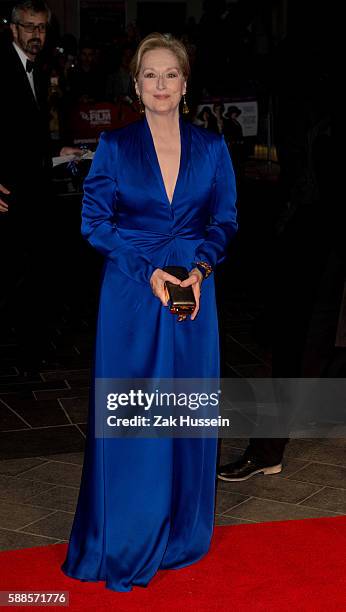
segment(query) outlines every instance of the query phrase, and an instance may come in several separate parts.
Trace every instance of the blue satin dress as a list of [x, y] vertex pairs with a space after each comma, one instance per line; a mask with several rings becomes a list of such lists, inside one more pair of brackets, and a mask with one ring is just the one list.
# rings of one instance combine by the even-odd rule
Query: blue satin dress
[[[191, 270], [195, 261], [206, 261], [213, 267], [225, 257], [226, 247], [237, 229], [235, 181], [231, 160], [223, 137], [180, 120], [181, 152], [180, 167], [172, 202], [168, 199], [148, 122], [145, 118], [123, 128], [102, 134], [85, 184], [82, 215], [82, 234], [105, 258], [99, 305], [94, 372], [95, 377], [116, 378], [217, 378], [219, 374], [218, 327], [213, 274], [203, 281], [200, 311], [195, 321], [179, 322], [152, 293], [149, 281], [154, 268], [180, 264]], [[209, 549], [213, 528], [217, 438], [95, 438], [94, 403], [92, 398], [90, 402], [85, 455], [79, 496], [66, 558], [61, 568], [67, 576], [86, 581], [105, 581], [105, 587], [117, 591], [130, 591], [133, 586], [145, 586], [159, 569], [180, 568], [198, 561]]]

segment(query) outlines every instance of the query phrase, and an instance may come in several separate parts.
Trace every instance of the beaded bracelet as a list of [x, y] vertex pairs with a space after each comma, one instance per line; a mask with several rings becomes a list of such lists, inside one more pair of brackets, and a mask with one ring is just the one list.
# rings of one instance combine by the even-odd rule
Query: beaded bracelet
[[212, 272], [213, 270], [211, 266], [207, 263], [202, 261], [198, 261], [195, 265], [201, 272], [203, 275], [204, 279], [208, 278], [208, 277]]

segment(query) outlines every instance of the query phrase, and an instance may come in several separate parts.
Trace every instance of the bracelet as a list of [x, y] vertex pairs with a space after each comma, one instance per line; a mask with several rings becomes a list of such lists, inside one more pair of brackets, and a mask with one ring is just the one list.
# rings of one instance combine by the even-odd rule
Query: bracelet
[[211, 274], [213, 270], [211, 266], [211, 265], [206, 262], [200, 261], [199, 261], [195, 263], [196, 267], [197, 268], [198, 268], [203, 275], [204, 279], [207, 279], [210, 274]]

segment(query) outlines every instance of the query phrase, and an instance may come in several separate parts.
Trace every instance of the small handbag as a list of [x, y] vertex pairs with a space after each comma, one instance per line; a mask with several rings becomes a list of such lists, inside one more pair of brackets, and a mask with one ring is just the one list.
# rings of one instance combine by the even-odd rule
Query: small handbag
[[[181, 315], [191, 314], [196, 307], [196, 303], [193, 291], [191, 286], [185, 287], [166, 281], [165, 285], [169, 296], [169, 309], [172, 314]], [[189, 278], [188, 270], [182, 266], [168, 266], [163, 268], [163, 270], [182, 281]]]

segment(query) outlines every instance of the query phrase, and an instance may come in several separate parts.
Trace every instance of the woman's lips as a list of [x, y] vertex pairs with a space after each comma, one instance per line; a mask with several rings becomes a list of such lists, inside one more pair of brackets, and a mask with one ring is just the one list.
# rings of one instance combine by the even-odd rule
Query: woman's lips
[[154, 95], [155, 98], [160, 99], [168, 99], [169, 97], [169, 95]]

